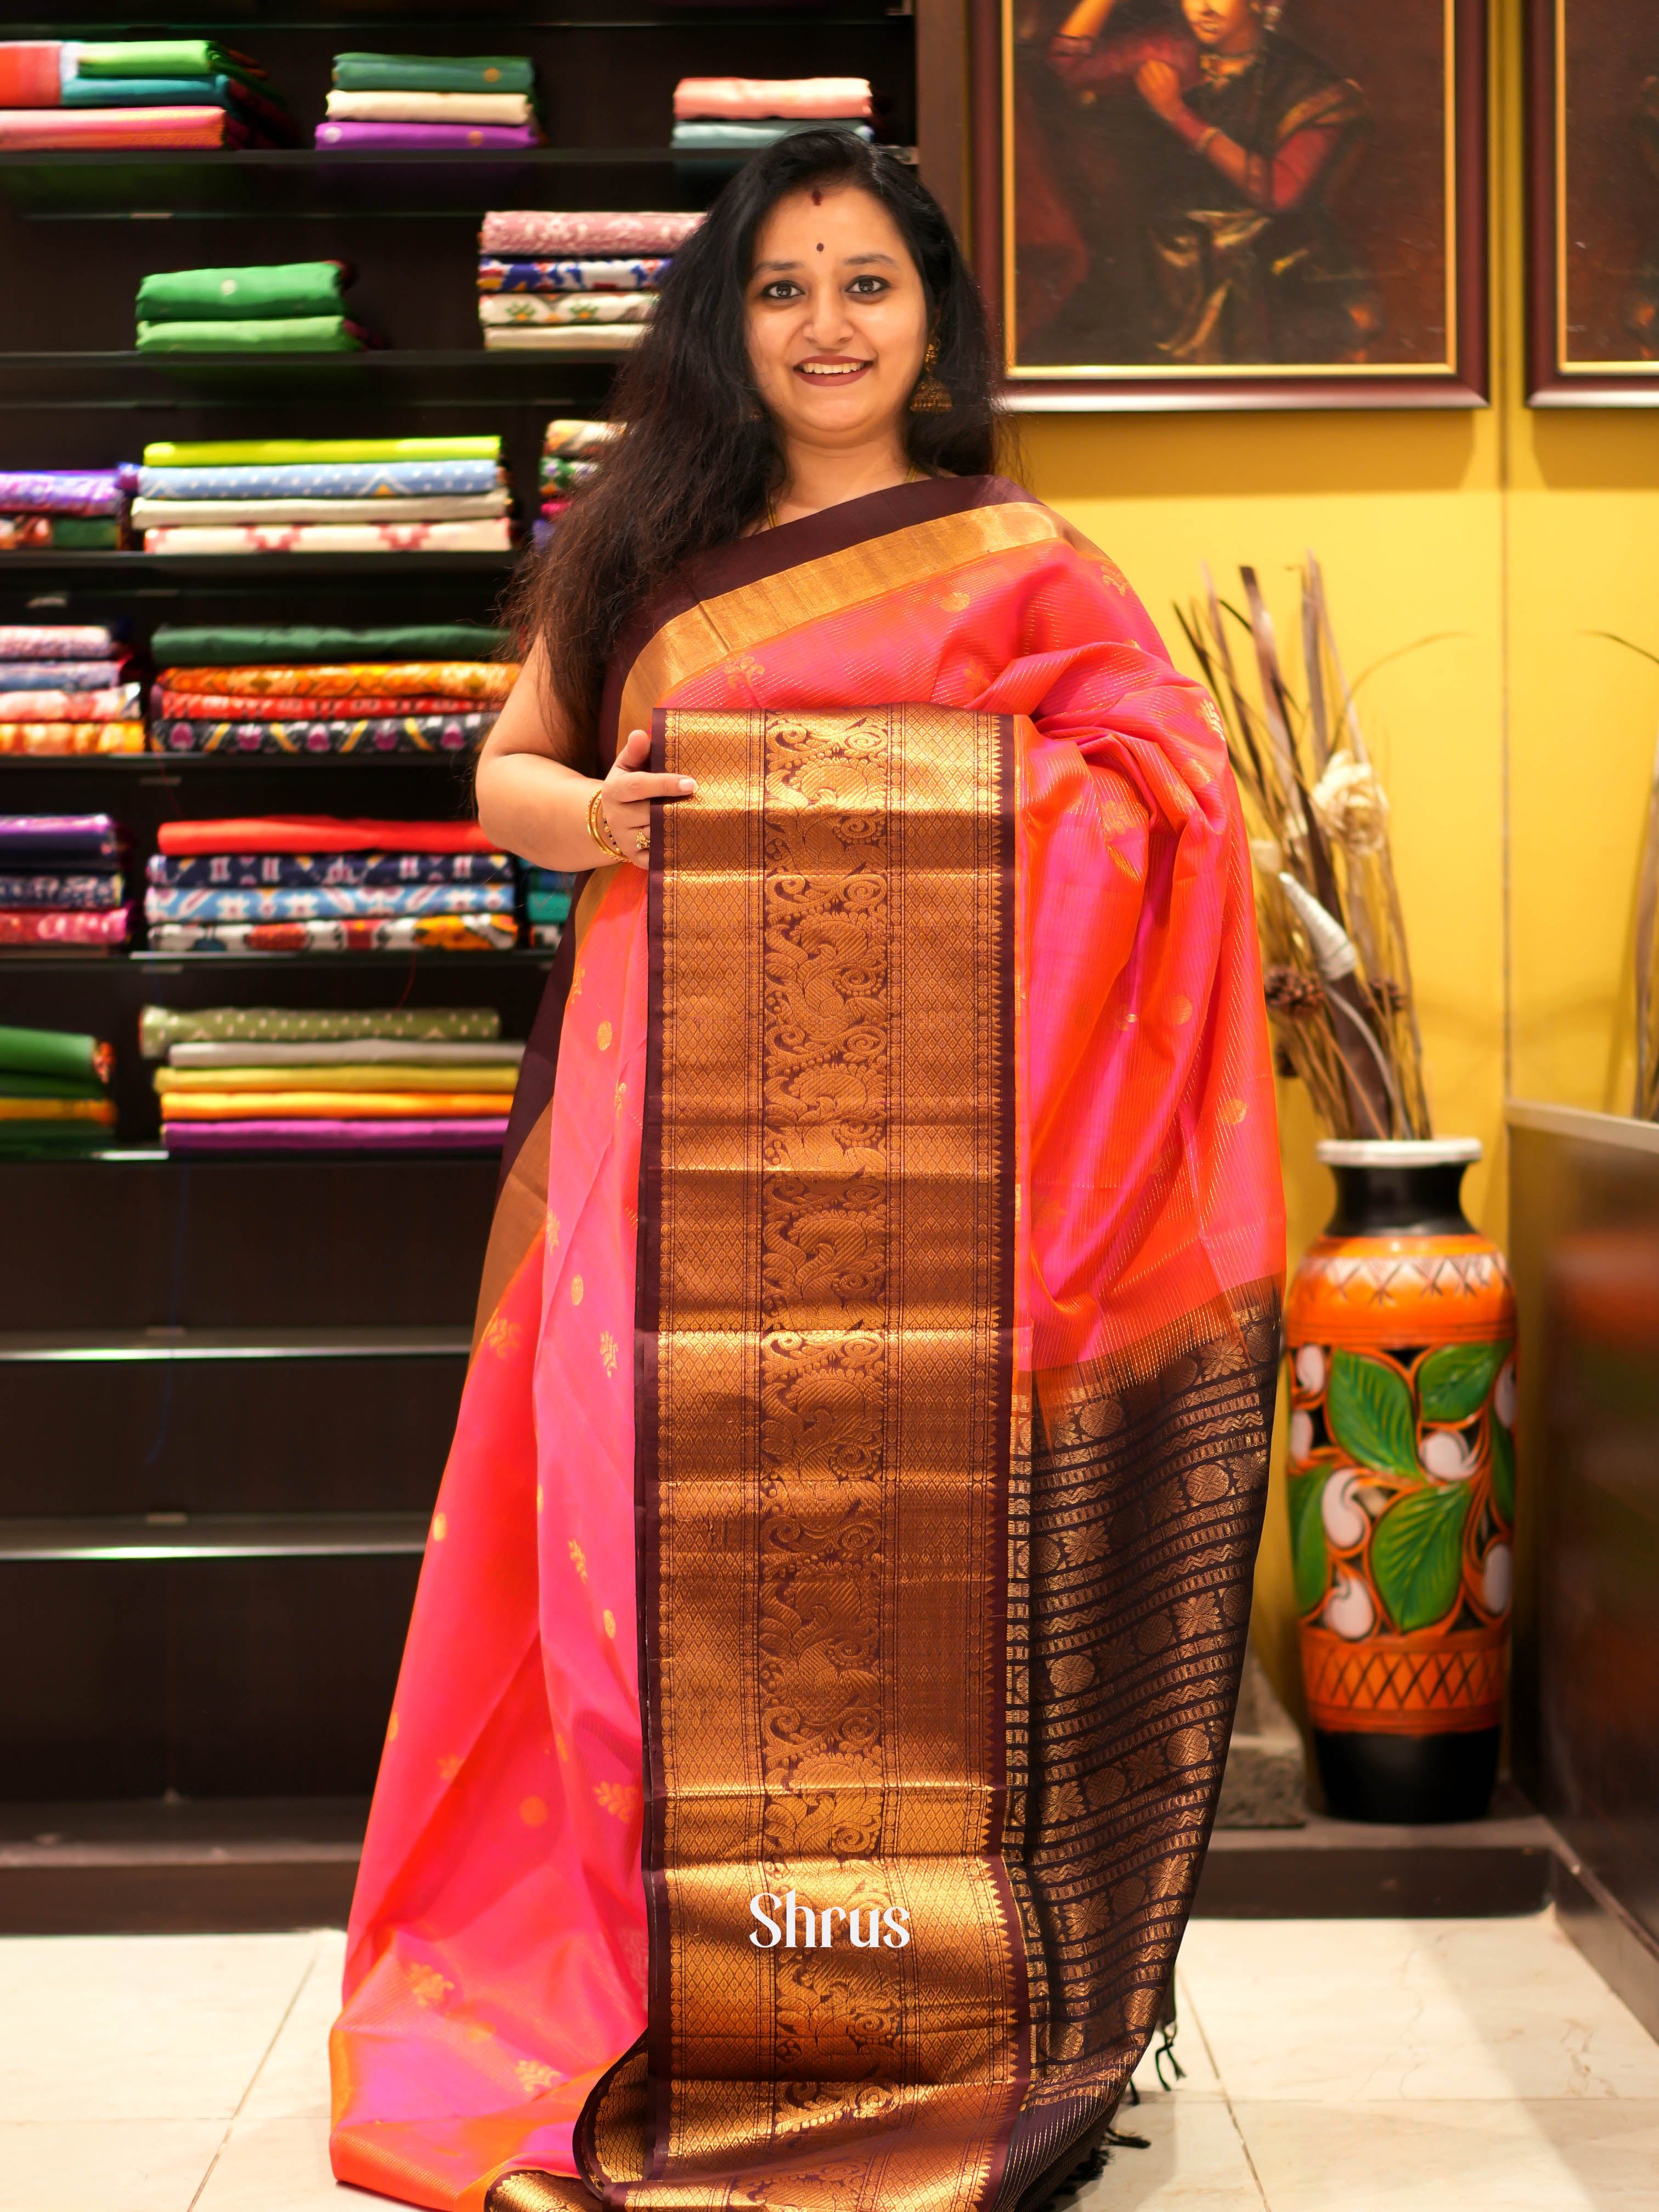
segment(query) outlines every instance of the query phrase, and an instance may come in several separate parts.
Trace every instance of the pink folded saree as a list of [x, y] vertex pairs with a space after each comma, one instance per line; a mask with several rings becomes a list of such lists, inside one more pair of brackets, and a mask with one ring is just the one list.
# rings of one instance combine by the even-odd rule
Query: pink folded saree
[[869, 80], [855, 77], [822, 76], [778, 80], [732, 77], [689, 77], [680, 80], [675, 88], [673, 112], [676, 119], [869, 118], [874, 112]]
[[0, 149], [13, 151], [214, 148], [246, 145], [250, 136], [245, 126], [218, 106], [160, 106], [152, 107], [65, 109], [34, 107], [0, 111]]

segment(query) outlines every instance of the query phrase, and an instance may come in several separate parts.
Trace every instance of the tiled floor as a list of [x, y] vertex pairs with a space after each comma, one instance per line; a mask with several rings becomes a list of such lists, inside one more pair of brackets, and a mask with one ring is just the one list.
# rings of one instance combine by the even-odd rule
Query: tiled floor
[[[1187, 2079], [1166, 2094], [1144, 2069], [1142, 2105], [1121, 2121], [1150, 2138], [1146, 2150], [1124, 2149], [1062, 2212], [1621, 2212], [1659, 2208], [1659, 2049], [1546, 1917], [1516, 1921], [1195, 1922], [1182, 1955], [1180, 2055]], [[0, 1940], [0, 2212], [349, 2212], [380, 2202], [332, 2185], [327, 2166], [325, 2033], [335, 2008], [343, 1938], [326, 1933], [232, 1938], [62, 1938]]]

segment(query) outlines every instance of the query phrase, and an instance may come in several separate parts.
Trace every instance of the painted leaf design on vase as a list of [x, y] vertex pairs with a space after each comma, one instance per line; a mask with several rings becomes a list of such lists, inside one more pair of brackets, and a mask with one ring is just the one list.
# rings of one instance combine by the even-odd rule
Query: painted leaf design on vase
[[1346, 1350], [1337, 1350], [1332, 1357], [1326, 1401], [1326, 1423], [1340, 1448], [1358, 1466], [1413, 1480], [1419, 1479], [1415, 1415], [1410, 1388], [1398, 1370], [1383, 1362]]
[[1306, 1613], [1322, 1602], [1328, 1583], [1328, 1567], [1322, 1509], [1322, 1498], [1327, 1470], [1319, 1467], [1309, 1474], [1291, 1475], [1287, 1486], [1291, 1525], [1294, 1589], [1298, 1610]]
[[1516, 1453], [1512, 1433], [1494, 1413], [1490, 1424], [1492, 1498], [1498, 1515], [1510, 1528], [1514, 1527], [1516, 1497]]
[[1426, 1355], [1418, 1369], [1417, 1380], [1423, 1419], [1445, 1425], [1462, 1424], [1475, 1418], [1512, 1346], [1507, 1340], [1486, 1343], [1451, 1343], [1437, 1347]]
[[1427, 1627], [1445, 1618], [1457, 1600], [1462, 1580], [1462, 1536], [1473, 1494], [1468, 1484], [1420, 1488], [1400, 1496], [1379, 1518], [1370, 1549], [1372, 1574], [1379, 1594], [1398, 1630], [1407, 1632]]

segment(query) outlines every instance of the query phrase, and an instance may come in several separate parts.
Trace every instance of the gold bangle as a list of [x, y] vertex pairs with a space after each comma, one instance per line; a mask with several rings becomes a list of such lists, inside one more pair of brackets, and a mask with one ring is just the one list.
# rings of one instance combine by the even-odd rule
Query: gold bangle
[[590, 800], [586, 811], [586, 826], [591, 839], [610, 858], [620, 860], [624, 857], [620, 848], [616, 842], [603, 810], [604, 787], [602, 783], [596, 789]]

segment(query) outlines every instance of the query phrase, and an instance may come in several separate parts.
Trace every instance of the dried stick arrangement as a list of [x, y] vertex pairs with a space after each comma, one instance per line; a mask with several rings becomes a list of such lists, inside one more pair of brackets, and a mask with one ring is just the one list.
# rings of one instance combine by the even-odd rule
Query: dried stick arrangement
[[1656, 746], [1650, 781], [1637, 896], [1636, 947], [1637, 1077], [1633, 1112], [1639, 1120], [1659, 1121], [1659, 1023], [1656, 1019], [1656, 1003], [1659, 999], [1659, 750]]
[[[1177, 617], [1221, 710], [1231, 761], [1251, 822], [1266, 995], [1280, 1072], [1301, 1078], [1328, 1136], [1367, 1139], [1426, 1138], [1431, 1133], [1406, 935], [1388, 840], [1388, 801], [1369, 757], [1330, 623], [1319, 564], [1310, 554], [1302, 574], [1302, 641], [1306, 699], [1296, 700], [1281, 671], [1274, 630], [1254, 568], [1240, 568], [1247, 611], [1221, 602], [1206, 568], [1204, 596]], [[1254, 696], [1241, 678], [1234, 640], [1255, 666]]]

